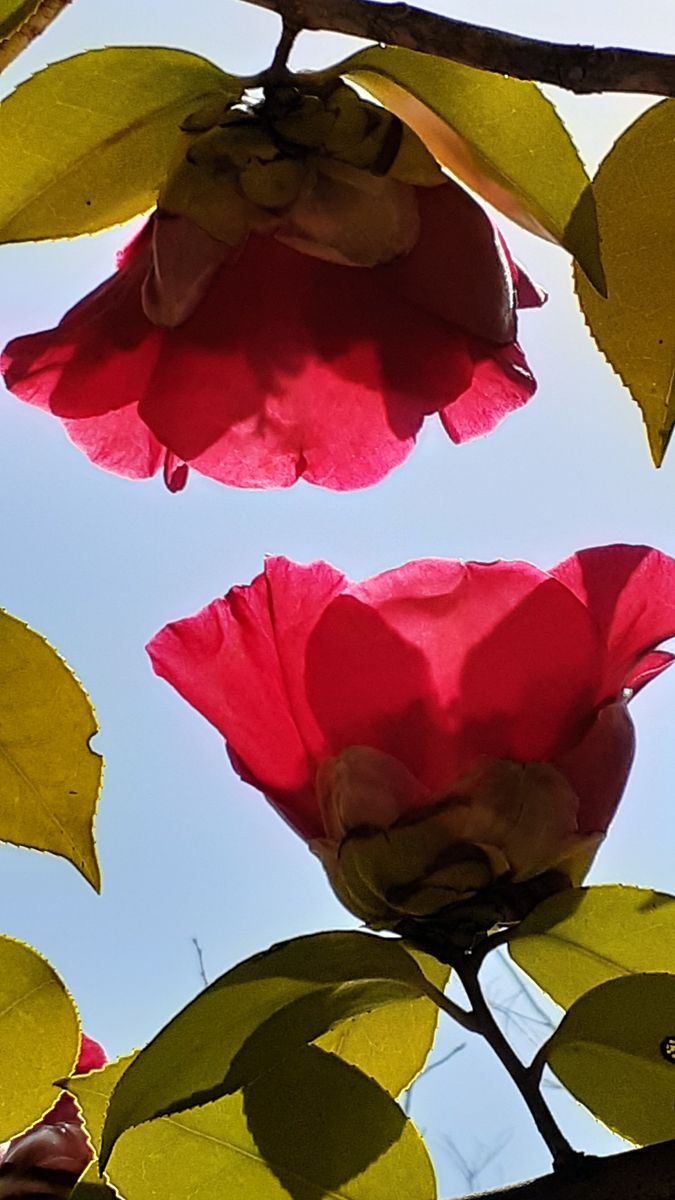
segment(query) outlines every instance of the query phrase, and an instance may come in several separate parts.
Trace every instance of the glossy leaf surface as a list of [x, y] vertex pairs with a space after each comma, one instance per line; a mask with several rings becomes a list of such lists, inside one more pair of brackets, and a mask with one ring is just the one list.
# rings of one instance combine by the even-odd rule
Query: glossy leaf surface
[[587, 991], [608, 980], [633, 973], [675, 971], [675, 897], [645, 889], [611, 885], [576, 889], [559, 893], [540, 904], [520, 925], [509, 943], [510, 957], [555, 1001], [566, 1009]]
[[441, 164], [501, 212], [531, 232], [560, 243], [575, 257], [594, 284], [602, 290], [604, 284], [594, 203], [588, 177], [574, 145], [554, 107], [534, 85], [401, 48], [372, 47], [358, 53], [335, 69], [364, 88], [417, 133]]
[[611, 1129], [638, 1144], [651, 1144], [675, 1137], [675, 976], [663, 974], [644, 974], [611, 980], [592, 990], [575, 1003], [566, 1015], [549, 1044], [546, 1061], [566, 1088]]
[[599, 348], [640, 407], [653, 460], [657, 466], [661, 464], [675, 424], [675, 268], [675, 191], [667, 183], [675, 136], [675, 100], [667, 100], [649, 109], [621, 135], [602, 163], [593, 185], [598, 209], [607, 286], [607, 299], [601, 298], [578, 272], [576, 280], [579, 300], [590, 330]]
[[[397, 1096], [411, 1084], [423, 1068], [433, 1045], [440, 1011], [434, 1002], [425, 997], [397, 1002], [357, 1015], [342, 1023], [319, 1039], [316, 1044], [349, 1062], [374, 1079], [393, 1096]], [[430, 956], [408, 947], [408, 951], [434, 985], [443, 992], [448, 980], [449, 969]]]
[[77, 1058], [79, 1042], [79, 1022], [73, 1002], [60, 978], [48, 962], [28, 946], [7, 937], [0, 937], [0, 1062], [2, 1066], [2, 1086], [0, 1090], [0, 1142], [21, 1132], [38, 1120], [58, 1099], [61, 1090], [54, 1086], [54, 1081], [70, 1073]]
[[149, 1200], [170, 1195], [173, 1200], [220, 1200], [225, 1195], [254, 1200], [321, 1200], [326, 1196], [349, 1200], [391, 1200], [391, 1196], [405, 1196], [407, 1200], [433, 1200], [435, 1189], [433, 1173], [424, 1145], [414, 1128], [388, 1094], [354, 1068], [315, 1047], [303, 1047], [244, 1090], [203, 1107], [157, 1120], [130, 1130], [118, 1141], [109, 1164], [109, 1178], [127, 1200]]
[[104, 1166], [117, 1138], [129, 1127], [163, 1114], [174, 1113], [234, 1092], [272, 1068], [299, 1047], [312, 1042], [347, 1019], [380, 1007], [430, 994], [433, 987], [400, 942], [358, 932], [314, 934], [282, 943], [232, 969], [204, 990], [140, 1053], [120, 1082], [111, 1101], [103, 1137], [102, 1158]]
[[51, 65], [19, 86], [0, 106], [0, 154], [4, 165], [0, 181], [0, 241], [9, 242], [74, 236], [91, 233], [129, 219], [151, 207], [181, 137], [180, 123], [214, 93], [233, 95], [239, 83], [206, 60], [183, 51], [151, 47], [114, 47], [87, 52]]
[[91, 703], [78, 680], [46, 641], [16, 618], [0, 612], [0, 838], [13, 844], [51, 852], [69, 860], [94, 888], [100, 891], [100, 875], [93, 835], [93, 821], [101, 782], [102, 758], [89, 748], [89, 742], [98, 729]]

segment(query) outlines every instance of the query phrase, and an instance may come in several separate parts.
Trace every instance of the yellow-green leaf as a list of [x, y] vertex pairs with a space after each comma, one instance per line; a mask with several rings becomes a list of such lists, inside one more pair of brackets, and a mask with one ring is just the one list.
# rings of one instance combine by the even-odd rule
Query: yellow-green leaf
[[101, 1157], [104, 1167], [117, 1138], [128, 1128], [161, 1115], [174, 1113], [234, 1092], [273, 1067], [297, 1048], [313, 1041], [355, 1015], [404, 1000], [434, 995], [433, 986], [400, 941], [358, 932], [335, 932], [310, 935], [279, 944], [235, 967], [213, 983], [167, 1025], [139, 1055], [123, 1075], [111, 1099], [103, 1135]]
[[[392, 1095], [396, 1096], [409, 1087], [424, 1067], [433, 1044], [440, 1012], [436, 1004], [426, 997], [397, 1002], [357, 1015], [342, 1023], [319, 1039], [316, 1044], [359, 1068], [363, 1073], [373, 1078]], [[407, 950], [416, 960], [427, 977], [441, 992], [446, 988], [450, 970], [430, 956], [408, 946]]]
[[241, 92], [241, 83], [201, 57], [177, 49], [122, 47], [90, 51], [47, 67], [24, 83], [0, 104], [0, 156], [4, 165], [0, 177], [0, 241], [11, 242], [75, 236], [96, 231], [127, 220], [152, 206], [178, 143], [181, 122], [215, 93], [232, 98]]
[[597, 1117], [618, 1134], [638, 1144], [649, 1144], [675, 1138], [675, 976], [663, 974], [644, 974], [615, 979], [598, 986], [575, 1003], [566, 1015], [548, 1045], [546, 1058], [549, 1065], [566, 1088]]
[[0, 41], [5, 40], [17, 32], [26, 21], [40, 8], [42, 0], [0, 0]]
[[601, 983], [620, 976], [646, 972], [675, 972], [675, 897], [646, 889], [611, 885], [568, 890], [551, 897], [538, 906], [519, 926], [509, 942], [509, 952], [514, 961], [558, 1004], [566, 1009], [583, 994]]
[[402, 48], [374, 47], [363, 50], [331, 70], [354, 81], [405, 122], [418, 134], [441, 164], [500, 211], [530, 232], [562, 244], [579, 262], [597, 288], [604, 287], [594, 203], [587, 175], [568, 132], [553, 106], [533, 84], [482, 71]]
[[154, 1200], [171, 1195], [172, 1200], [221, 1200], [224, 1195], [242, 1200], [322, 1200], [391, 1200], [395, 1195], [410, 1200], [434, 1200], [435, 1185], [432, 1167], [420, 1136], [388, 1094], [354, 1068], [313, 1046], [301, 1049], [242, 1092], [191, 1111], [156, 1120], [128, 1131], [117, 1143], [109, 1165], [110, 1180], [127, 1200]]
[[[97, 1156], [100, 1150], [101, 1135], [110, 1096], [119, 1079], [136, 1055], [132, 1053], [108, 1063], [105, 1067], [84, 1075], [74, 1075], [67, 1083], [67, 1090], [76, 1098], [88, 1136]], [[117, 1195], [106, 1178], [100, 1176], [98, 1160], [93, 1159], [71, 1195], [70, 1200], [114, 1200]]]
[[90, 1163], [85, 1172], [69, 1196], [69, 1200], [119, 1200], [118, 1193], [99, 1175], [97, 1162], [95, 1160]]
[[7, 937], [0, 937], [0, 1058], [2, 1077], [0, 1092], [0, 1141], [7, 1140], [33, 1124], [54, 1104], [61, 1092], [53, 1083], [72, 1071], [77, 1058], [80, 1038], [78, 1017], [73, 1003], [62, 981], [48, 962], [28, 946]]
[[578, 272], [576, 279], [579, 301], [594, 340], [641, 409], [652, 457], [657, 466], [661, 464], [675, 424], [675, 218], [675, 189], [672, 185], [675, 136], [675, 101], [668, 99], [649, 109], [622, 134], [601, 164], [593, 184], [601, 233], [608, 298], [599, 297]]
[[18, 845], [53, 853], [69, 860], [93, 887], [100, 891], [100, 875], [93, 835], [93, 821], [101, 782], [102, 758], [89, 748], [89, 741], [98, 729], [91, 703], [78, 680], [46, 641], [13, 616], [0, 612], [0, 839]]
[[119, 1080], [138, 1053], [134, 1052], [108, 1063], [102, 1068], [83, 1075], [74, 1075], [66, 1081], [66, 1089], [77, 1101], [91, 1142], [97, 1154], [100, 1150], [103, 1127], [111, 1094]]

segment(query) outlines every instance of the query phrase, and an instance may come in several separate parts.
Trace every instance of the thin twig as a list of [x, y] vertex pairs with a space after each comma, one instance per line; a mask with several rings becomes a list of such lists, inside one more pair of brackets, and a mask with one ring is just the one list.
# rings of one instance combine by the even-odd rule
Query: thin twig
[[282, 82], [289, 74], [287, 63], [294, 43], [302, 27], [302, 23], [295, 18], [294, 7], [287, 0], [282, 13], [282, 29], [280, 38], [276, 48], [273, 60], [269, 68], [262, 73], [259, 83], [267, 87]]
[[450, 1136], [446, 1134], [443, 1139], [444, 1145], [455, 1160], [455, 1164], [465, 1180], [467, 1187], [473, 1190], [479, 1177], [507, 1146], [513, 1137], [509, 1131], [502, 1138], [486, 1149], [482, 1147], [482, 1156], [478, 1159], [474, 1158], [473, 1164], [464, 1156], [459, 1148]]
[[429, 983], [427, 995], [443, 1011], [464, 1028], [473, 1032], [478, 1032], [473, 1013], [463, 1008], [448, 997], [441, 991]]
[[519, 989], [520, 994], [524, 996], [536, 1015], [537, 1020], [552, 1032], [555, 1028], [555, 1022], [538, 1001], [521, 977], [511, 960], [504, 954], [499, 954], [498, 958], [502, 966], [509, 974]]
[[[373, 0], [293, 0], [293, 12], [304, 29], [329, 31], [358, 36], [368, 40], [432, 54], [465, 65], [526, 80], [555, 85], [578, 94], [612, 92], [675, 96], [675, 56], [666, 54], [623, 48], [554, 43], [475, 25], [401, 3], [380, 3]], [[251, 4], [283, 14], [289, 10], [289, 0], [246, 0]]]
[[401, 1104], [404, 1112], [409, 1116], [413, 1090], [436, 1069], [444, 1065], [457, 1054], [465, 1048], [466, 1043], [462, 1042], [453, 1047], [450, 1051], [437, 1060], [433, 1062], [423, 1069], [419, 1075], [415, 1078], [406, 1091]]
[[17, 31], [4, 41], [0, 43], [0, 72], [4, 69], [22, 53], [55, 19], [70, 4], [72, 0], [43, 0], [36, 11], [20, 27]]
[[202, 948], [197, 938], [193, 936], [191, 940], [192, 940], [197, 955], [199, 972], [204, 985], [206, 988], [208, 986], [209, 982], [205, 969]]

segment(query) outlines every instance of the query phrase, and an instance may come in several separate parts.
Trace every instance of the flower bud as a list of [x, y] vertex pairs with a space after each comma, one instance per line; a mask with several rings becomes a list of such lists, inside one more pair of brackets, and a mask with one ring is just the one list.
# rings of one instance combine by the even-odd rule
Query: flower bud
[[318, 97], [311, 95], [304, 95], [296, 106], [273, 121], [274, 131], [288, 142], [300, 147], [317, 150], [324, 146], [336, 121], [336, 114], [328, 109]]
[[473, 931], [519, 918], [541, 899], [540, 889], [520, 886], [546, 875], [550, 891], [580, 882], [602, 838], [578, 833], [579, 800], [563, 775], [550, 764], [486, 760], [452, 786], [450, 794], [432, 797], [396, 759], [368, 747], [351, 747], [319, 767], [317, 792], [327, 838], [313, 840], [311, 847], [323, 863], [335, 893], [348, 908], [373, 928], [409, 929], [412, 923], [432, 919], [453, 926], [456, 906], [461, 906], [462, 925], [467, 923], [467, 902], [471, 902]]
[[288, 207], [296, 200], [308, 175], [308, 168], [303, 160], [279, 157], [272, 161], [254, 160], [239, 173], [239, 186], [245, 197], [259, 207], [274, 210]]

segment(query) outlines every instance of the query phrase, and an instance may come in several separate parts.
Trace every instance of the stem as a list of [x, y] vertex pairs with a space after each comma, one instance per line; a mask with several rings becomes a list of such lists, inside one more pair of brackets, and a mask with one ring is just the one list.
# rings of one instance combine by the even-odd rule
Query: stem
[[429, 998], [443, 1011], [464, 1028], [472, 1032], [482, 1032], [478, 1024], [474, 1018], [474, 1014], [464, 1009], [453, 1001], [442, 992], [429, 983]]
[[540, 1067], [536, 1058], [537, 1067], [533, 1070], [522, 1063], [500, 1030], [486, 1002], [478, 980], [478, 966], [468, 954], [457, 960], [455, 967], [472, 1006], [473, 1028], [484, 1037], [500, 1060], [519, 1090], [551, 1155], [556, 1170], [570, 1165], [583, 1156], [574, 1150], [561, 1132], [539, 1090]]
[[291, 76], [287, 65], [293, 45], [303, 25], [288, 13], [287, 6], [283, 6], [282, 14], [282, 32], [276, 48], [273, 60], [269, 68], [262, 73], [258, 82], [266, 87], [280, 83]]
[[[578, 94], [617, 92], [675, 96], [675, 55], [623, 48], [553, 43], [464, 22], [403, 3], [383, 3], [378, 0], [293, 0], [293, 15], [303, 29], [339, 32], [358, 36], [368, 40], [427, 53], [472, 67], [521, 79], [552, 84]], [[284, 14], [288, 9], [290, 0], [246, 0], [251, 4]]]
[[63, 10], [70, 4], [71, 0], [42, 0], [36, 11], [9, 37], [0, 43], [0, 71], [4, 70], [13, 61], [29, 46], [36, 37], [40, 35]]

